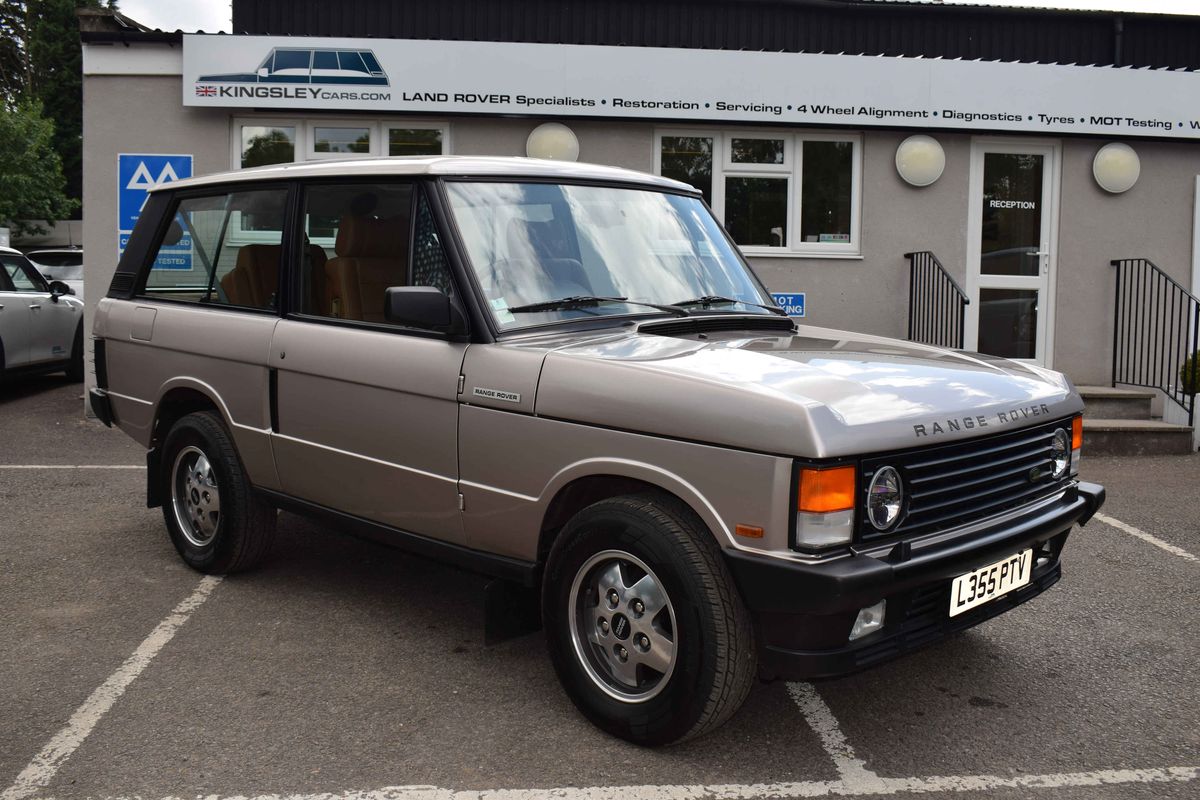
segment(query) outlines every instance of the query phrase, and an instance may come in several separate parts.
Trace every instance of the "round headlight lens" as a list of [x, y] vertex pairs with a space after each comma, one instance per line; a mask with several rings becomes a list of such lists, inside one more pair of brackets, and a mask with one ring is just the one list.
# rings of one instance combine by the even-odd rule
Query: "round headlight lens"
[[1053, 469], [1053, 477], [1060, 478], [1065, 474], [1070, 462], [1070, 436], [1065, 429], [1058, 429], [1055, 433], [1052, 447]]
[[892, 527], [899, 518], [903, 503], [903, 491], [901, 478], [897, 470], [889, 465], [877, 470], [869, 486], [867, 502], [867, 515], [870, 522], [877, 530], [883, 531]]

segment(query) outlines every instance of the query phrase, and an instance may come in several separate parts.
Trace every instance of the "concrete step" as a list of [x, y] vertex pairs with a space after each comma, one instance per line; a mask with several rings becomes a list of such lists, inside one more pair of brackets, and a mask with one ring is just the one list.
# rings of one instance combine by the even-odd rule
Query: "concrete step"
[[1152, 390], [1119, 388], [1100, 386], [1076, 386], [1085, 403], [1085, 416], [1103, 419], [1117, 419], [1150, 420], [1152, 415], [1152, 403], [1156, 395]]
[[1085, 411], [1083, 425], [1084, 431], [1083, 458], [1094, 456], [1128, 456], [1190, 454], [1193, 448], [1193, 432], [1191, 427], [1156, 421], [1089, 417]]

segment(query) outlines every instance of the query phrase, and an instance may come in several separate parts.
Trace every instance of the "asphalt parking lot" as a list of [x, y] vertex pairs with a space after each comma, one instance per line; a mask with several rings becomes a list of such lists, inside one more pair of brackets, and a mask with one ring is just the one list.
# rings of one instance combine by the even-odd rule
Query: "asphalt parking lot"
[[483, 646], [481, 578], [342, 535], [285, 513], [270, 563], [249, 575], [206, 579], [182, 565], [165, 535], [159, 510], [144, 508], [142, 451], [122, 434], [81, 418], [81, 387], [47, 376], [0, 389], [0, 798], [312, 798], [316, 800], [670, 800], [920, 794], [931, 797], [1195, 798], [1200, 795], [1200, 510], [1200, 456], [1086, 459], [1083, 476], [1109, 488], [1104, 515], [1071, 537], [1060, 585], [1026, 606], [921, 653], [853, 677], [810, 684], [760, 683], [737, 718], [714, 735], [676, 747], [649, 751], [606, 737], [579, 717], [557, 684], [539, 634]]

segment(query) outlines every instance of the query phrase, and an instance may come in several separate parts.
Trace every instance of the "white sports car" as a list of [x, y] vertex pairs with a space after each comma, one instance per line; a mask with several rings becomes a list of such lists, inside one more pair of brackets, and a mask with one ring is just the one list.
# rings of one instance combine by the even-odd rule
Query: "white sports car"
[[18, 251], [0, 246], [0, 371], [0, 377], [16, 373], [65, 371], [72, 380], [81, 381], [84, 375], [83, 358], [83, 302], [71, 294], [69, 288], [60, 281], [47, 282], [32, 263]]

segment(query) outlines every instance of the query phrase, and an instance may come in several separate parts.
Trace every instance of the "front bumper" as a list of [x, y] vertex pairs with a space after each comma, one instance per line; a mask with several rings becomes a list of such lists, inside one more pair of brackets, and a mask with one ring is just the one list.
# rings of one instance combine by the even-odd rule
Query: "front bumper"
[[[1068, 488], [1059, 499], [1023, 516], [983, 530], [969, 538], [922, 549], [898, 548], [884, 557], [856, 554], [828, 561], [801, 563], [737, 551], [725, 551], [727, 562], [744, 600], [756, 618], [760, 636], [760, 667], [765, 674], [793, 679], [847, 674], [932, 643], [999, 614], [1034, 597], [1057, 582], [1061, 574], [1059, 557], [1072, 526], [1086, 523], [1105, 501], [1104, 487], [1081, 482]], [[949, 618], [949, 585], [955, 577], [1030, 547], [1034, 550], [1035, 565], [1030, 584], [954, 618]], [[848, 633], [859, 610], [885, 599], [889, 602], [883, 629], [854, 642], [848, 642]]]

